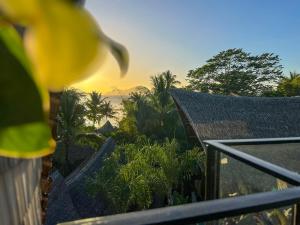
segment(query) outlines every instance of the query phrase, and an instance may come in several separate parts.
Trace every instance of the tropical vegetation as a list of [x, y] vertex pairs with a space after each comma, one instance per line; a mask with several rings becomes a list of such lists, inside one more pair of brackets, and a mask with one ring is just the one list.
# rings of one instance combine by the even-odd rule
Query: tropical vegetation
[[176, 76], [169, 71], [167, 71], [151, 77], [152, 86], [151, 90], [146, 89], [131, 93], [130, 97], [122, 102], [124, 115], [119, 124], [119, 134], [121, 134], [132, 139], [138, 135], [145, 135], [153, 140], [164, 140], [166, 137], [171, 139], [175, 138], [182, 141], [186, 141], [186, 138], [182, 124], [177, 112], [175, 105], [170, 95], [169, 91], [180, 83], [176, 78]]
[[183, 152], [175, 139], [171, 140], [167, 140], [161, 144], [153, 143], [147, 138], [142, 138], [136, 143], [119, 145], [110, 157], [106, 159], [101, 169], [95, 178], [89, 180], [88, 185], [89, 192], [94, 196], [99, 195], [105, 202], [107, 207], [111, 213], [117, 213], [180, 204], [200, 200], [201, 198], [201, 186], [203, 167], [204, 153], [198, 148], [194, 148]]
[[[97, 175], [88, 181], [88, 187], [90, 194], [96, 196], [100, 195], [110, 213], [125, 212], [135, 210], [166, 206], [179, 204], [201, 200], [203, 198], [204, 154], [200, 148], [194, 146], [187, 141], [182, 124], [177, 113], [175, 105], [170, 95], [169, 91], [179, 84], [175, 75], [168, 70], [151, 78], [153, 89], [140, 88], [135, 92], [131, 93], [128, 99], [123, 99], [123, 117], [119, 122], [119, 128], [109, 135], [115, 138], [117, 146], [112, 155], [105, 159], [104, 163]], [[85, 94], [74, 89], [66, 89], [61, 96], [61, 102], [58, 117], [58, 140], [62, 149], [56, 151], [55, 156], [59, 155], [63, 160], [54, 164], [66, 176], [71, 172], [70, 163], [68, 159], [70, 146], [83, 139], [90, 140], [87, 145], [91, 146], [91, 138], [98, 135], [97, 128], [103, 119], [114, 118], [115, 112], [110, 102], [99, 93], [95, 92]], [[100, 141], [94, 138], [95, 143]], [[60, 157], [54, 157], [55, 161]]]
[[101, 169], [94, 178], [89, 179], [88, 184], [88, 188], [91, 195], [96, 196], [100, 195], [103, 200], [110, 213], [116, 213], [180, 204], [201, 200], [203, 191], [204, 163], [204, 152], [199, 148], [188, 142], [174, 103], [170, 95], [170, 90], [180, 84], [175, 75], [171, 71], [167, 71], [151, 77], [152, 89], [143, 88], [131, 93], [128, 99], [124, 99], [122, 103], [123, 109], [123, 117], [119, 123], [119, 127], [115, 132], [111, 134], [117, 141], [117, 147], [114, 151], [111, 156], [106, 159]]
[[[172, 72], [167, 71], [151, 77], [152, 89], [143, 88], [131, 93], [128, 99], [123, 100], [123, 117], [120, 121], [118, 130], [111, 134], [116, 140], [118, 144], [112, 155], [106, 158], [102, 167], [95, 177], [88, 180], [88, 191], [93, 196], [100, 196], [110, 213], [117, 213], [186, 203], [201, 200], [203, 191], [204, 169], [205, 165], [204, 160], [205, 156], [203, 151], [187, 141], [183, 126], [180, 120], [174, 103], [170, 95], [170, 90], [180, 84]], [[219, 76], [224, 78], [214, 85], [199, 81], [203, 85], [211, 85], [207, 91], [211, 93], [267, 96], [268, 91], [278, 92], [285, 96], [292, 96], [296, 94], [297, 86], [293, 92], [287, 83], [294, 82], [298, 79], [298, 75], [293, 73], [290, 79], [283, 76], [282, 68], [279, 63], [279, 57], [272, 54], [263, 54], [256, 57], [237, 49], [224, 53], [219, 53], [229, 58], [233, 57], [232, 73], [221, 74], [221, 68]], [[238, 72], [233, 70], [244, 70], [244, 75], [237, 76]], [[252, 79], [253, 86], [249, 87], [247, 83]], [[240, 59], [249, 60], [248, 65]], [[194, 89], [190, 84], [186, 89]], [[259, 73], [254, 77], [255, 71]], [[228, 78], [222, 86], [221, 83]], [[197, 82], [191, 81], [195, 86]], [[288, 95], [283, 93], [294, 93]]]
[[57, 135], [58, 145], [57, 150], [54, 155], [54, 164], [60, 170], [63, 175], [67, 175], [72, 171], [69, 158], [70, 147], [71, 149], [75, 145], [84, 146], [88, 146], [96, 150], [99, 149], [105, 138], [103, 135], [96, 132], [96, 124], [99, 126], [101, 122], [105, 118], [109, 118], [116, 113], [115, 112], [110, 102], [103, 98], [102, 97], [101, 93], [93, 92], [86, 94], [75, 89], [67, 89], [62, 92], [60, 99], [60, 105], [57, 117]]

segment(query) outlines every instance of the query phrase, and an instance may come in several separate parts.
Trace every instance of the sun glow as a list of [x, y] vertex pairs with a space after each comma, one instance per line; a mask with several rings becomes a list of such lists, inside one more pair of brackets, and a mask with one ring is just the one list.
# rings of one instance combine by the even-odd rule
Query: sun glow
[[79, 89], [86, 92], [95, 91], [103, 92], [104, 93], [110, 91], [115, 88], [120, 86], [121, 83], [123, 88], [124, 86], [122, 82], [126, 83], [126, 76], [125, 78], [121, 78], [119, 68], [117, 63], [114, 59], [109, 53], [100, 69], [94, 73], [91, 77], [83, 81], [74, 84], [72, 87], [75, 88]]

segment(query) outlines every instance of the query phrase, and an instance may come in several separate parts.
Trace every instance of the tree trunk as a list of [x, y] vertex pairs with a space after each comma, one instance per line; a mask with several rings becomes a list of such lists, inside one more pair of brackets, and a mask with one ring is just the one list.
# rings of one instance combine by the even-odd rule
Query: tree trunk
[[63, 166], [63, 175], [65, 176], [69, 174], [70, 170], [69, 152], [70, 143], [69, 140], [66, 140], [65, 145], [65, 158]]

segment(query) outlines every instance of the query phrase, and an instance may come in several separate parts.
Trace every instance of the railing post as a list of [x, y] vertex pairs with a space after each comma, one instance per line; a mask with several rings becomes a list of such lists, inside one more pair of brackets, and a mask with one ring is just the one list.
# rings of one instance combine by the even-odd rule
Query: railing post
[[[219, 185], [220, 165], [220, 153], [213, 146], [207, 145], [206, 150], [206, 174], [205, 179], [206, 177], [205, 186], [205, 200], [211, 200], [218, 199], [219, 195]], [[218, 225], [218, 221], [211, 221], [204, 224], [208, 225]]]
[[293, 224], [296, 225], [300, 225], [300, 205], [299, 203], [295, 205], [294, 209], [294, 213]]
[[40, 225], [41, 223], [40, 191], [39, 182], [40, 184], [41, 163], [41, 159], [16, 159], [0, 157], [0, 204], [1, 208], [0, 213], [0, 225]]
[[205, 200], [209, 200], [218, 199], [219, 195], [219, 185], [220, 165], [220, 153], [212, 146], [208, 145], [206, 148], [206, 173], [205, 192]]

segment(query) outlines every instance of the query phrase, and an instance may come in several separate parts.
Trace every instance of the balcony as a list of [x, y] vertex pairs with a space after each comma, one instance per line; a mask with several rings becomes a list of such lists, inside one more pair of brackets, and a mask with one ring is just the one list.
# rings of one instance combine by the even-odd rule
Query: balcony
[[103, 224], [110, 225], [133, 225], [166, 224], [209, 224], [213, 225], [238, 224], [248, 225], [253, 224], [272, 224], [281, 225], [300, 224], [300, 213], [299, 209], [300, 197], [300, 176], [298, 173], [300, 170], [300, 163], [296, 163], [300, 156], [300, 137], [293, 138], [242, 139], [226, 140], [207, 140], [203, 141], [207, 157], [205, 189], [205, 201], [177, 206], [142, 211], [116, 215], [86, 219], [64, 223], [62, 225], [82, 224], [89, 225]]

